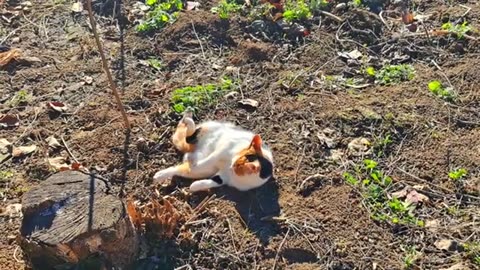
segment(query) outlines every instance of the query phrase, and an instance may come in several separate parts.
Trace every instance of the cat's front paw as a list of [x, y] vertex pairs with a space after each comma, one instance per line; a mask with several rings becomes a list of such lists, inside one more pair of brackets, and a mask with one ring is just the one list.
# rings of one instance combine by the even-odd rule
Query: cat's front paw
[[153, 178], [154, 182], [154, 184], [160, 184], [162, 183], [169, 178], [173, 176], [171, 174], [167, 169], [165, 170], [158, 171], [157, 174], [156, 172]]
[[195, 181], [190, 185], [189, 190], [191, 193], [201, 191], [205, 191], [210, 189], [213, 188], [221, 186], [222, 185], [210, 179], [205, 179], [203, 180], [199, 180]]

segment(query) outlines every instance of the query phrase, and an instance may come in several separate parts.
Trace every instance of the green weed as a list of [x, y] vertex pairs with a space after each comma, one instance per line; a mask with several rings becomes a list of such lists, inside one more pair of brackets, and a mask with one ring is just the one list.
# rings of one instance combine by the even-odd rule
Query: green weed
[[375, 160], [365, 159], [362, 166], [355, 166], [355, 173], [345, 172], [343, 175], [346, 182], [358, 189], [364, 199], [364, 204], [370, 213], [372, 219], [379, 221], [389, 222], [395, 224], [407, 224], [420, 226], [424, 226], [424, 222], [420, 220], [414, 215], [415, 205], [402, 201], [397, 198], [389, 198], [386, 193], [385, 189], [388, 189], [392, 183], [392, 178], [386, 175], [378, 168], [378, 164]]
[[440, 81], [436, 80], [428, 82], [428, 87], [430, 91], [430, 92], [444, 100], [449, 101], [454, 101], [455, 99], [455, 95], [451, 88], [447, 87], [443, 87], [445, 86]]
[[183, 5], [182, 0], [147, 0], [145, 4], [149, 6], [153, 9], [146, 14], [146, 20], [138, 25], [137, 24], [136, 30], [139, 32], [149, 32], [155, 30], [160, 29], [164, 27], [168, 24], [175, 22], [178, 16], [179, 11], [183, 9]]
[[174, 90], [171, 100], [173, 104], [173, 110], [178, 113], [183, 113], [189, 106], [195, 110], [202, 106], [207, 105], [215, 101], [224, 93], [232, 88], [234, 84], [232, 80], [228, 78], [223, 78], [220, 84], [210, 84], [193, 86], [189, 86], [177, 89]]
[[326, 0], [310, 0], [309, 3], [309, 7], [311, 11], [323, 10], [324, 9], [330, 5], [330, 2]]
[[375, 77], [376, 82], [383, 85], [390, 85], [399, 83], [403, 81], [409, 81], [413, 79], [415, 75], [415, 71], [413, 66], [405, 64], [398, 65], [387, 65], [377, 71], [371, 67], [367, 68], [367, 74]]
[[235, 0], [221, 0], [218, 5], [218, 6], [212, 8], [210, 12], [217, 13], [221, 19], [226, 19], [230, 18], [231, 14], [239, 11], [242, 9], [242, 5], [237, 4]]
[[308, 19], [312, 17], [312, 13], [309, 6], [304, 0], [292, 1], [294, 0], [288, 0], [287, 2], [286, 0], [285, 8], [283, 14], [283, 18], [288, 22], [299, 21]]
[[377, 155], [379, 157], [383, 155], [387, 148], [393, 141], [390, 134], [386, 134], [388, 135], [377, 137], [379, 138], [375, 138], [373, 145], [373, 148]]
[[23, 104], [29, 103], [32, 99], [33, 98], [32, 94], [28, 93], [27, 91], [22, 89], [16, 93], [12, 100], [9, 101], [9, 105], [13, 106], [17, 106]]
[[12, 171], [2, 170], [0, 172], [0, 183], [2, 182], [6, 182], [9, 178], [13, 177], [14, 173]]
[[468, 171], [466, 169], [462, 168], [455, 170], [448, 173], [449, 178], [453, 180], [459, 180], [463, 178], [467, 175]]
[[455, 34], [458, 39], [462, 39], [464, 36], [466, 34], [473, 29], [469, 26], [467, 21], [465, 21], [461, 24], [453, 24], [453, 23], [449, 21], [449, 22], [443, 24], [442, 27], [443, 30], [446, 30], [451, 33]]
[[467, 257], [469, 257], [474, 265], [479, 266], [480, 266], [480, 242], [467, 242], [469, 243], [464, 243], [462, 246], [465, 251], [467, 255]]
[[407, 247], [403, 249], [406, 253], [405, 256], [403, 260], [404, 265], [404, 269], [409, 269], [414, 265], [416, 260], [418, 259], [419, 253], [416, 249], [415, 247]]
[[352, 0], [353, 6], [358, 7], [359, 7], [363, 6], [364, 2], [363, 4], [363, 0]]
[[162, 67], [162, 62], [159, 60], [155, 58], [151, 58], [147, 60], [148, 64], [152, 67], [157, 70], [160, 70]]
[[249, 14], [249, 18], [252, 20], [262, 19], [266, 17], [269, 17], [274, 6], [268, 2], [257, 5], [255, 5], [251, 10]]

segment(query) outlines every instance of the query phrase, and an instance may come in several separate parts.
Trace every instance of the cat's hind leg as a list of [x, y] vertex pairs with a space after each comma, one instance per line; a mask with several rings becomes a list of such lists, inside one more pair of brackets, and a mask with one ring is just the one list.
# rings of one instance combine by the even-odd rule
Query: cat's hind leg
[[172, 137], [172, 141], [175, 147], [180, 151], [184, 153], [193, 152], [194, 150], [194, 144], [188, 143], [186, 138], [191, 136], [195, 133], [196, 127], [194, 122], [189, 113], [187, 112], [178, 124], [176, 129]]

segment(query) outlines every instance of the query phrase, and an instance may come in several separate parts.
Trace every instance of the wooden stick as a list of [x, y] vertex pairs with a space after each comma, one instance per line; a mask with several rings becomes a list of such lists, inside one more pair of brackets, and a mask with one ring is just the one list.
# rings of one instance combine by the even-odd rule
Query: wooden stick
[[87, 0], [87, 6], [90, 22], [95, 39], [101, 57], [103, 68], [106, 74], [112, 91], [114, 95], [115, 99], [117, 103], [117, 106], [122, 116], [127, 130], [130, 130], [131, 127], [129, 121], [119, 94], [110, 72], [106, 58], [100, 40], [99, 36], [96, 29], [96, 25], [93, 14], [92, 7], [92, 0]]

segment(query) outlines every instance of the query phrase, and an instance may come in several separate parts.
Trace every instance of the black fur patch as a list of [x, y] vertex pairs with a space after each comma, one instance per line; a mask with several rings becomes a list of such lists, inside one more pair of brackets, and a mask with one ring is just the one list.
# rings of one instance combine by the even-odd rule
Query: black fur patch
[[220, 185], [223, 184], [223, 181], [220, 176], [216, 175], [212, 177], [211, 180], [212, 180]]
[[194, 133], [190, 136], [189, 135], [186, 139], [186, 142], [189, 144], [196, 144], [198, 141], [198, 136], [201, 130], [201, 128], [197, 128]]
[[260, 164], [260, 174], [259, 174], [262, 179], [272, 176], [273, 172], [273, 166], [271, 162], [267, 159], [263, 157], [254, 154], [252, 155], [247, 155], [245, 156], [248, 161], [248, 162], [252, 162], [258, 160]]
[[273, 175], [273, 164], [267, 159], [263, 157], [259, 156], [258, 155], [258, 159], [260, 164], [260, 174], [259, 174], [262, 179], [265, 179]]

